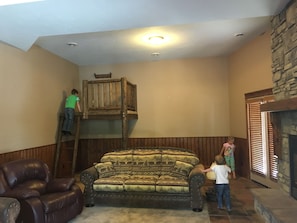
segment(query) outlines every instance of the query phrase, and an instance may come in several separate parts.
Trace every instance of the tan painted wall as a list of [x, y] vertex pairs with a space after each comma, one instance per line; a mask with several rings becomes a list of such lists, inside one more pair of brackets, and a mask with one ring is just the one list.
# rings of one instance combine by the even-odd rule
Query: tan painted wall
[[[112, 72], [112, 78], [119, 78], [124, 76], [132, 83], [137, 84], [138, 94], [137, 93], [139, 119], [135, 122], [130, 122], [130, 137], [176, 137], [209, 136], [224, 136], [229, 134], [229, 116], [228, 75], [228, 66], [226, 58], [209, 58], [205, 59], [194, 59], [163, 61], [158, 61], [143, 63], [80, 67], [80, 83], [83, 79], [90, 80], [94, 80], [94, 73], [102, 74]], [[118, 121], [93, 121], [94, 124], [84, 122], [82, 131], [83, 137], [117, 137], [121, 135], [121, 123]]]
[[272, 74], [271, 67], [272, 61], [271, 59], [270, 32], [267, 32], [263, 35], [258, 37], [243, 47], [229, 57], [230, 71], [229, 77], [230, 113], [230, 122], [231, 134], [237, 137], [247, 138], [246, 111], [244, 95], [251, 92], [272, 88]]
[[57, 127], [57, 119], [59, 110], [64, 97], [74, 87], [79, 87], [78, 70], [77, 66], [45, 51], [35, 46], [33, 46], [27, 53], [7, 45], [0, 43], [0, 63], [1, 71], [0, 76], [1, 80], [0, 85], [1, 104], [0, 115], [0, 121], [1, 125], [0, 134], [0, 153], [51, 144], [55, 143], [55, 138]]
[[[225, 136], [231, 134], [238, 137], [246, 138], [246, 128], [244, 94], [250, 92], [272, 87], [271, 72], [270, 34], [268, 33], [257, 38], [233, 54], [229, 59], [223, 58], [189, 59], [184, 60], [158, 61], [143, 63], [79, 67], [52, 54], [34, 46], [27, 53], [4, 44], [0, 44], [0, 55], [1, 79], [0, 86], [1, 102], [0, 117], [1, 127], [0, 131], [1, 153], [56, 143], [55, 138], [57, 127], [57, 115], [65, 97], [73, 87], [80, 88], [82, 79], [94, 79], [93, 73], [112, 73], [113, 79], [125, 76], [138, 87], [138, 102], [139, 120], [130, 122], [130, 137], [175, 137], [208, 136]], [[121, 135], [121, 123], [117, 121], [95, 121], [93, 125], [85, 123], [82, 131], [85, 137], [116, 137]]]

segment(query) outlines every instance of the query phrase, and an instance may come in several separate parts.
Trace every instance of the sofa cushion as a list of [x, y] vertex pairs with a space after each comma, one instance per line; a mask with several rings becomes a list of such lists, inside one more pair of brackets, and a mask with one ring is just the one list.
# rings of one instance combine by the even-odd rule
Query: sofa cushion
[[176, 161], [178, 161], [191, 164], [193, 166], [194, 166], [199, 163], [199, 160], [195, 154], [186, 151], [182, 151], [170, 149], [164, 149], [162, 152], [162, 162], [161, 175], [169, 175], [171, 174], [173, 169], [176, 164]]
[[157, 192], [172, 193], [189, 193], [189, 185], [187, 181], [187, 180], [171, 176], [167, 175], [162, 175], [164, 176], [160, 176], [160, 177], [156, 182], [156, 190]]
[[162, 162], [166, 162], [179, 161], [186, 162], [191, 164], [194, 166], [198, 164], [199, 163], [199, 159], [195, 154], [190, 152], [177, 150], [170, 149], [166, 149], [162, 151]]
[[106, 162], [102, 163], [99, 163], [95, 165], [95, 167], [99, 174], [99, 178], [103, 178], [113, 176], [116, 174], [115, 170], [112, 163], [110, 162]]
[[101, 161], [102, 163], [106, 162], [110, 162], [112, 163], [116, 173], [119, 174], [130, 174], [132, 169], [132, 150], [124, 150], [122, 151], [110, 152], [103, 155], [102, 159], [101, 157]]
[[148, 192], [155, 192], [155, 187], [157, 176], [143, 176], [137, 175], [139, 176], [131, 176], [129, 179], [125, 180], [124, 187], [125, 190], [128, 191]]
[[38, 197], [38, 198], [40, 197], [40, 193], [36, 190], [26, 189], [22, 188], [20, 189], [16, 189], [10, 190], [6, 192], [5, 192], [4, 196], [9, 197], [18, 198], [16, 199], [22, 200], [35, 197], [35, 198]]
[[93, 185], [93, 189], [96, 191], [108, 191], [119, 192], [124, 191], [124, 181], [130, 177], [127, 175], [116, 175], [118, 176], [113, 176], [105, 178], [100, 178], [94, 181]]
[[29, 180], [22, 183], [23, 184], [19, 184], [13, 189], [22, 190], [35, 190], [39, 192], [39, 194], [44, 194], [46, 191], [47, 183], [45, 181], [39, 180]]
[[179, 161], [176, 161], [176, 162], [172, 170], [169, 174], [171, 176], [179, 178], [187, 179], [191, 170], [193, 169], [193, 165], [191, 165], [191, 164]]
[[75, 179], [73, 178], [54, 178], [56, 179], [52, 179], [47, 185], [47, 192], [51, 193], [54, 192], [63, 192], [69, 190], [70, 190], [71, 186], [75, 184]]
[[161, 164], [161, 154], [159, 153], [149, 154], [146, 153], [142, 154], [133, 154], [133, 161], [132, 170], [131, 174], [134, 175], [142, 174], [145, 175], [158, 175], [160, 174]]

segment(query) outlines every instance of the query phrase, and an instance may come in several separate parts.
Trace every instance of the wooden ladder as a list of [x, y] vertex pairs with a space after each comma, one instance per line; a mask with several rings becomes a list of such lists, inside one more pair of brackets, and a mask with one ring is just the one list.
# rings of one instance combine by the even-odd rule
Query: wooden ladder
[[[71, 153], [71, 160], [69, 160], [67, 165], [71, 165], [71, 176], [73, 177], [75, 173], [77, 157], [80, 132], [80, 127], [81, 115], [79, 114], [75, 114], [74, 127], [74, 136], [64, 136], [63, 137], [62, 130], [64, 119], [64, 114], [60, 114], [59, 120], [58, 131], [57, 139], [55, 156], [54, 169], [54, 177], [56, 178], [58, 175], [58, 171], [59, 163], [61, 166], [63, 162], [67, 162], [60, 159], [62, 158], [61, 153], [66, 150]], [[65, 140], [68, 140], [73, 141], [74, 138], [74, 144], [73, 146], [64, 148], [66, 146], [62, 146], [63, 141], [61, 140], [65, 137]]]

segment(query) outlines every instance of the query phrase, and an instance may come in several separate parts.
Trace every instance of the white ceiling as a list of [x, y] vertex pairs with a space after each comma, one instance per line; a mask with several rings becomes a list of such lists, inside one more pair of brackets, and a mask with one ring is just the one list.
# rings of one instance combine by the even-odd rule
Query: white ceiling
[[[209, 57], [227, 55], [270, 28], [270, 16], [279, 13], [290, 0], [45, 0], [45, 1], [0, 7], [0, 41], [25, 51], [27, 51], [35, 44], [80, 66], [87, 65], [121, 63], [195, 57]], [[164, 35], [166, 42], [161, 45], [152, 45], [144, 41], [144, 37], [150, 34]], [[67, 42], [77, 42], [77, 47], [68, 46]], [[238, 33], [244, 33], [243, 37], [234, 37]], [[160, 56], [151, 56], [155, 52], [159, 52]]]

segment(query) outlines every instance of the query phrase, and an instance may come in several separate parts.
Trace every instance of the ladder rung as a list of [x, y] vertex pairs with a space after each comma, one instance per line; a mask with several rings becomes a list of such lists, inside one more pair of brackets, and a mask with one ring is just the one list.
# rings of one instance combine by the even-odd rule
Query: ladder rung
[[[71, 175], [74, 176], [75, 171], [76, 163], [78, 148], [79, 135], [80, 123], [80, 116], [77, 116], [75, 120], [76, 121], [76, 125], [73, 126], [76, 128], [75, 133], [75, 135], [68, 136], [64, 136], [65, 138], [70, 139], [74, 139], [74, 145], [70, 147], [71, 146], [67, 146], [63, 148], [62, 147], [62, 136], [63, 138], [62, 132], [62, 128], [64, 119], [64, 115], [60, 115], [58, 130], [58, 134], [57, 141], [55, 157], [54, 172], [54, 177], [57, 177], [59, 163], [65, 163], [67, 162], [70, 166], [71, 164]], [[63, 160], [63, 162], [60, 161], [61, 157], [61, 152], [62, 150], [67, 151], [73, 151], [72, 155], [72, 159], [71, 161]]]

